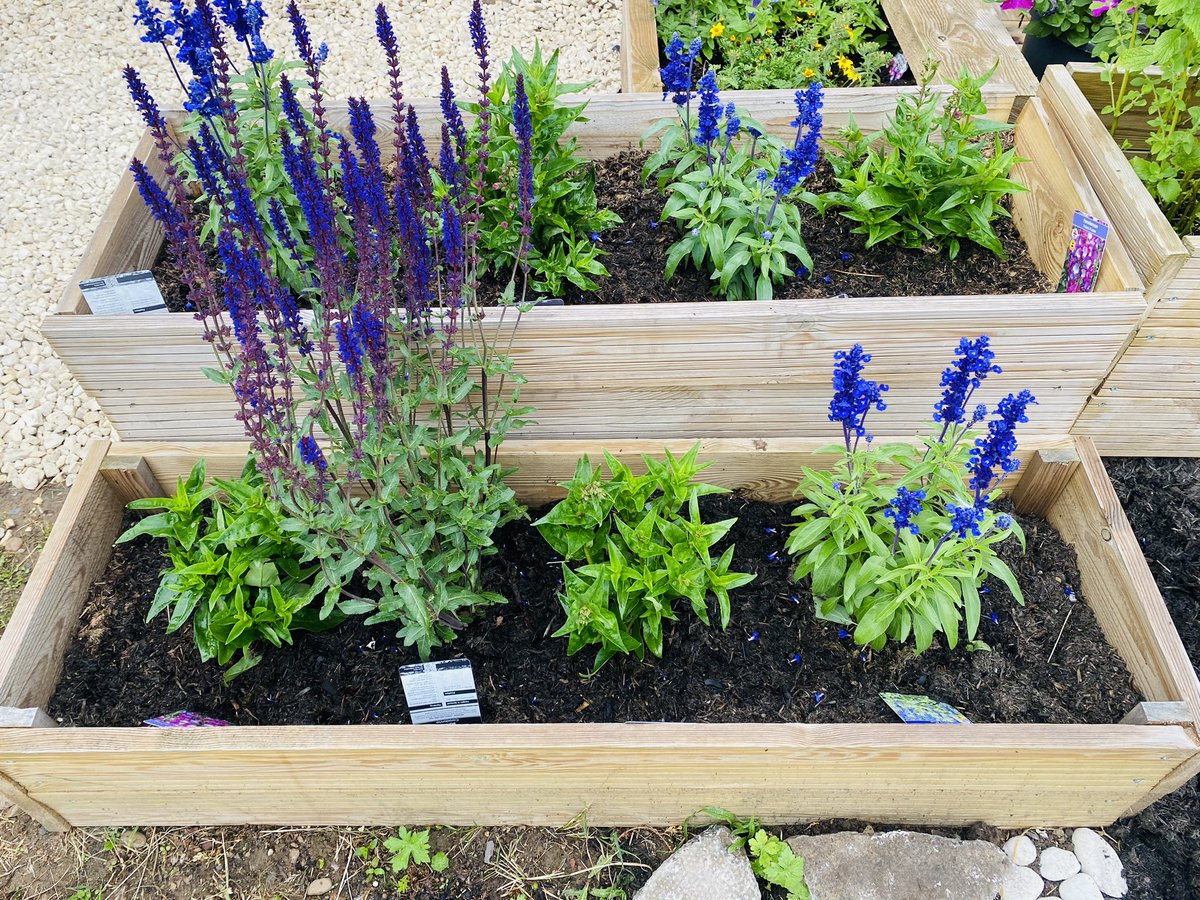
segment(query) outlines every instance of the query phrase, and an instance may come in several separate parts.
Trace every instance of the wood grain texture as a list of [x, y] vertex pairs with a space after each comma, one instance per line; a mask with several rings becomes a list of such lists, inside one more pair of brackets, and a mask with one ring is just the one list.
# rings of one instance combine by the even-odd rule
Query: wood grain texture
[[565, 725], [238, 727], [215, 729], [60, 729], [53, 733], [0, 732], [0, 769], [25, 787], [30, 796], [59, 810], [72, 824], [356, 824], [409, 821], [455, 824], [563, 824], [583, 811], [594, 825], [678, 824], [708, 804], [775, 822], [844, 816], [882, 822], [961, 824], [980, 821], [1007, 827], [1108, 824], [1169, 773], [1195, 756], [1196, 745], [1179, 726], [1033, 726], [775, 725], [646, 724], [642, 725]]
[[1087, 437], [1076, 440], [1080, 463], [1069, 485], [1049, 512], [1048, 520], [1077, 550], [1083, 593], [1110, 643], [1119, 652], [1129, 668], [1135, 685], [1146, 700], [1187, 703], [1192, 722], [1200, 722], [1200, 683], [1128, 521], [1093, 443]]
[[[916, 434], [929, 419], [937, 368], [962, 335], [988, 334], [1005, 365], [1006, 379], [988, 387], [982, 402], [993, 403], [1016, 384], [1033, 390], [1040, 402], [1030, 430], [1044, 434], [1066, 434], [1140, 318], [1145, 305], [1136, 291], [1082, 295], [782, 301], [748, 304], [712, 303], [534, 309], [523, 320], [512, 353], [516, 369], [529, 379], [521, 398], [536, 407], [536, 424], [519, 433], [521, 439], [589, 437], [829, 437], [827, 410], [832, 353], [860, 341], [873, 352], [872, 376], [892, 385], [884, 428], [895, 435]], [[209, 382], [200, 369], [213, 363], [199, 324], [186, 314], [155, 317], [49, 317], [42, 332], [87, 392], [99, 401], [122, 439], [236, 440], [242, 436], [228, 388]]]
[[72, 825], [54, 809], [33, 798], [18, 784], [5, 774], [0, 773], [0, 797], [20, 809], [49, 832], [65, 832], [71, 830]]
[[999, 14], [998, 6], [985, 0], [882, 0], [882, 6], [891, 29], [906, 56], [919, 74], [924, 60], [933, 59], [939, 64], [932, 83], [944, 83], [957, 77], [964, 67], [974, 76], [982, 75], [996, 65], [997, 69], [992, 81], [1013, 85], [1019, 98], [1027, 98], [1037, 93], [1038, 82]]
[[108, 562], [113, 541], [119, 531], [124, 509], [105, 480], [97, 475], [108, 447], [108, 441], [94, 440], [88, 445], [81, 468], [0, 641], [0, 705], [12, 707], [45, 707], [56, 685], [61, 669], [63, 655], [76, 629], [79, 612], [92, 582], [99, 576]]
[[24, 708], [0, 707], [0, 728], [25, 727], [33, 727], [42, 728], [58, 726], [58, 722], [49, 716], [43, 709], [36, 707]]
[[126, 456], [109, 453], [101, 467], [100, 474], [109, 484], [120, 503], [126, 505], [135, 499], [163, 497], [167, 495], [154, 476], [145, 460], [137, 456]]
[[[763, 438], [701, 439], [700, 458], [713, 464], [703, 474], [704, 481], [744, 492], [757, 499], [782, 502], [793, 498], [803, 466], [829, 466], [836, 455], [816, 452], [830, 443], [828, 439]], [[696, 442], [688, 440], [600, 440], [533, 440], [505, 442], [500, 454], [500, 463], [519, 469], [507, 480], [524, 503], [535, 504], [559, 498], [566, 493], [558, 485], [572, 477], [578, 457], [586, 453], [599, 464], [605, 449], [639, 473], [644, 471], [641, 456], [661, 457], [666, 449], [681, 455]], [[199, 457], [206, 458], [209, 478], [234, 478], [241, 472], [249, 449], [246, 442], [166, 443], [158, 441], [114, 443], [114, 450], [122, 455], [142, 457], [161, 484], [174, 486], [179, 477], [186, 477]], [[1053, 454], [1072, 445], [1065, 436], [1035, 436], [1023, 442], [1018, 454], [1024, 465], [1006, 481], [1006, 489], [1017, 489], [1028, 457], [1041, 448]], [[906, 439], [878, 435], [879, 442]]]
[[1074, 445], [1069, 447], [1040, 449], [1033, 454], [1028, 465], [1022, 467], [1024, 471], [1020, 483], [1010, 494], [1016, 511], [1024, 515], [1033, 515], [1044, 518], [1069, 483], [1080, 461]]
[[1187, 704], [1177, 701], [1145, 701], [1138, 704], [1121, 720], [1121, 724], [1142, 725], [1176, 724], [1189, 725], [1194, 725]]
[[[79, 282], [93, 278], [150, 268], [163, 242], [163, 231], [150, 214], [142, 201], [131, 173], [125, 170], [77, 269], [66, 286], [55, 310], [56, 314], [89, 314], [90, 310], [79, 288]], [[152, 175], [161, 181], [163, 166], [155, 154], [152, 136], [147, 129], [136, 146], [134, 157], [144, 162]]]
[[659, 67], [660, 60], [656, 18], [653, 0], [624, 0], [622, 7], [621, 76], [621, 88], [624, 93], [661, 93], [662, 85]]

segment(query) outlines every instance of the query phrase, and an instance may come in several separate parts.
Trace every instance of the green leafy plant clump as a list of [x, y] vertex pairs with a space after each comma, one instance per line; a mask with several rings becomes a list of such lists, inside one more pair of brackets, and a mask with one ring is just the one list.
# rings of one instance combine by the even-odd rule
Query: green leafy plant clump
[[1149, 0], [1136, 4], [1128, 0], [1105, 0], [1097, 5], [1106, 10], [1106, 19], [1113, 24], [1099, 50], [1108, 63], [1102, 70], [1102, 78], [1109, 87], [1110, 101], [1100, 111], [1111, 118], [1110, 134], [1116, 135], [1124, 117], [1145, 117], [1146, 137], [1143, 145], [1124, 144], [1133, 169], [1181, 236], [1200, 233], [1200, 7], [1191, 0]]
[[817, 617], [852, 627], [855, 642], [881, 651], [889, 640], [902, 644], [912, 638], [918, 653], [928, 649], [939, 632], [950, 649], [956, 647], [964, 630], [970, 649], [988, 649], [977, 637], [981, 613], [980, 584], [991, 576], [1004, 585], [1018, 604], [1023, 603], [1022, 591], [1011, 569], [998, 555], [997, 546], [1014, 534], [1024, 548], [1025, 537], [1017, 521], [995, 507], [1004, 477], [1018, 469], [1016, 429], [1036, 400], [1028, 390], [1009, 395], [998, 402], [984, 433], [978, 430], [988, 415], [983, 404], [972, 406], [973, 395], [989, 374], [1000, 373], [986, 335], [975, 340], [961, 339], [953, 364], [942, 374], [943, 398], [933, 409], [938, 428], [920, 447], [905, 443], [874, 447], [864, 424], [871, 409], [883, 410], [886, 387], [861, 376], [871, 357], [860, 345], [836, 354], [831, 420], [843, 424], [843, 443], [827, 449], [838, 453], [838, 461], [829, 472], [804, 468], [799, 490], [805, 500], [793, 511], [798, 520], [786, 543], [787, 551], [796, 558], [795, 578], [810, 578]]
[[262, 477], [249, 460], [240, 480], [216, 479], [207, 487], [205, 462], [198, 461], [186, 481], [181, 478], [173, 497], [140, 499], [129, 503], [133, 510], [160, 510], [136, 523], [116, 540], [118, 544], [146, 535], [167, 540], [170, 566], [166, 569], [146, 617], [147, 621], [168, 612], [167, 634], [173, 633], [190, 621], [201, 658], [227, 666], [240, 650], [241, 658], [224, 673], [226, 683], [259, 662], [261, 641], [277, 648], [292, 643], [294, 630], [318, 631], [338, 625], [345, 616], [335, 611], [322, 620], [310, 606], [318, 592], [314, 584], [315, 565], [305, 565], [303, 548], [290, 535], [284, 510], [268, 496]]
[[[594, 166], [578, 154], [575, 138], [564, 138], [570, 126], [588, 121], [584, 115], [588, 102], [568, 103], [562, 98], [586, 90], [591, 84], [559, 82], [557, 49], [547, 58], [537, 43], [529, 60], [515, 50], [488, 92], [493, 128], [489, 136], [485, 200], [480, 233], [483, 265], [506, 276], [515, 263], [521, 247], [519, 200], [515, 189], [519, 155], [513, 120], [513, 101], [517, 76], [523, 76], [532, 122], [533, 174], [532, 237], [525, 261], [530, 268], [530, 286], [537, 292], [560, 296], [568, 284], [582, 291], [597, 290], [596, 278], [609, 276], [601, 260], [603, 253], [598, 241], [603, 232], [622, 221], [614, 212], [598, 206]], [[480, 134], [477, 127], [469, 133], [471, 159], [478, 159]], [[463, 104], [471, 113], [479, 113], [479, 103]]]
[[833, 209], [858, 224], [853, 231], [867, 236], [867, 247], [889, 242], [913, 249], [933, 246], [956, 258], [964, 241], [972, 241], [1004, 257], [1004, 250], [993, 225], [998, 219], [1011, 216], [1002, 201], [1008, 196], [1028, 189], [1009, 177], [1013, 166], [1023, 161], [1013, 149], [1004, 149], [1000, 135], [1011, 127], [982, 118], [988, 111], [981, 92], [994, 70], [975, 78], [965, 71], [952, 83], [953, 91], [943, 104], [938, 94], [924, 86], [916, 96], [902, 96], [882, 132], [866, 135], [851, 122], [827, 154], [837, 182], [837, 190], [810, 199], [822, 212]]
[[728, 827], [734, 838], [729, 850], [734, 851], [745, 847], [754, 874], [768, 884], [783, 889], [786, 894], [786, 900], [810, 900], [810, 892], [806, 883], [804, 859], [796, 854], [787, 842], [762, 828], [761, 823], [757, 817], [742, 818], [721, 807], [706, 807], [701, 811], [704, 815]]
[[693, 480], [707, 465], [697, 463], [699, 443], [679, 458], [667, 451], [665, 461], [643, 456], [646, 474], [638, 475], [606, 451], [605, 460], [612, 477], [606, 479], [586, 456], [579, 460], [573, 480], [563, 483], [568, 495], [534, 524], [553, 549], [563, 557], [564, 595], [560, 597], [567, 619], [554, 636], [568, 636], [568, 655], [598, 643], [596, 670], [616, 654], [663, 655], [663, 620], [677, 620], [674, 603], [685, 598], [701, 621], [710, 625], [709, 597], [715, 598], [722, 628], [729, 626], [731, 615], [729, 592], [753, 580], [754, 575], [729, 571], [735, 548], [731, 547], [715, 558], [712, 550], [728, 533], [736, 518], [708, 524], [700, 516], [699, 499], [727, 490]]

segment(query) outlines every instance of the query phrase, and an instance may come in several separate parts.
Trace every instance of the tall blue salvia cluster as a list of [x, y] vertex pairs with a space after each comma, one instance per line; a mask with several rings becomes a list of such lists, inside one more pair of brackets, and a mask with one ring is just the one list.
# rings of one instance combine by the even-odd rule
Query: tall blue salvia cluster
[[[317, 418], [327, 415], [349, 448], [351, 482], [371, 436], [412, 412], [405, 403], [408, 374], [404, 360], [429, 359], [443, 374], [458, 364], [456, 334], [476, 318], [476, 228], [483, 191], [478, 176], [471, 179], [465, 128], [448, 77], [444, 77], [441, 174], [451, 191], [441, 200], [434, 195], [428, 155], [416, 113], [404, 100], [394, 28], [382, 3], [376, 10], [377, 34], [386, 56], [391, 86], [390, 156], [396, 161], [395, 178], [388, 174], [372, 108], [362, 97], [349, 100], [349, 136], [331, 132], [320, 72], [328, 50], [315, 44], [295, 0], [287, 8], [298, 55], [305, 68], [308, 115], [295, 83], [280, 79], [285, 128], [280, 136], [284, 169], [300, 203], [311, 243], [312, 326], [304, 323], [295, 298], [280, 282], [269, 257], [265, 232], [249, 191], [229, 80], [231, 66], [217, 13], [242, 41], [254, 46], [264, 17], [257, 2], [198, 0], [191, 14], [172, 2], [174, 31], [147, 6], [138, 12], [150, 35], [203, 34], [203, 51], [212, 57], [206, 89], [228, 143], [207, 127], [185, 149], [205, 190], [222, 208], [217, 267], [202, 252], [197, 228], [188, 215], [190, 195], [174, 162], [177, 147], [157, 106], [134, 69], [125, 70], [130, 92], [154, 138], [165, 181], [161, 186], [136, 159], [131, 168], [144, 200], [164, 229], [170, 248], [239, 404], [239, 414], [263, 472], [276, 492], [299, 492], [319, 502], [336, 486], [318, 444]], [[533, 180], [529, 103], [520, 80], [516, 90], [519, 187], [524, 242], [520, 256], [527, 252]], [[471, 37], [480, 61], [481, 97], [488, 88], [487, 36], [478, 0], [471, 12]], [[267, 222], [300, 262], [284, 213], [277, 203], [268, 209]], [[343, 247], [339, 219], [349, 220], [353, 236], [352, 258]], [[485, 396], [483, 432], [491, 408]]]
[[[952, 427], [963, 424], [966, 419], [966, 411], [973, 395], [989, 374], [1001, 374], [1001, 367], [993, 363], [994, 356], [988, 336], [982, 335], [974, 341], [964, 337], [956, 350], [954, 363], [943, 372], [941, 383], [943, 390], [942, 399], [934, 405], [934, 421], [943, 423], [942, 439]], [[972, 424], [977, 423], [986, 415], [986, 408], [977, 407], [972, 417]]]
[[684, 107], [688, 105], [691, 98], [694, 81], [694, 66], [702, 47], [702, 40], [697, 37], [689, 44], [685, 44], [676, 32], [665, 48], [667, 63], [660, 71], [664, 88], [663, 101], [670, 95], [673, 103], [678, 107]]
[[872, 409], [882, 412], [887, 408], [882, 395], [889, 390], [889, 386], [864, 378], [862, 374], [873, 356], [865, 352], [861, 344], [856, 344], [848, 351], [835, 351], [833, 378], [834, 394], [829, 406], [829, 420], [842, 424], [847, 452], [851, 452], [857, 447], [859, 439], [865, 436], [870, 440], [865, 428], [866, 417]]

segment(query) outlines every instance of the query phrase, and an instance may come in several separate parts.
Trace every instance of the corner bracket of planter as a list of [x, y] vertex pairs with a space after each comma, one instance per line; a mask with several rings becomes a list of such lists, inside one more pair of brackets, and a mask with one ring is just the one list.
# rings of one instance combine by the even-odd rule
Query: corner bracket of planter
[[1032, 457], [1018, 484], [1012, 493], [1012, 501], [1017, 512], [1024, 515], [1032, 515], [1044, 518], [1067, 486], [1081, 461], [1075, 446], [1066, 446], [1059, 448], [1046, 448], [1037, 450]]
[[100, 469], [100, 473], [108, 483], [123, 505], [128, 504], [131, 500], [167, 496], [151, 470], [145, 458], [139, 455], [124, 455], [110, 454], [105, 459]]

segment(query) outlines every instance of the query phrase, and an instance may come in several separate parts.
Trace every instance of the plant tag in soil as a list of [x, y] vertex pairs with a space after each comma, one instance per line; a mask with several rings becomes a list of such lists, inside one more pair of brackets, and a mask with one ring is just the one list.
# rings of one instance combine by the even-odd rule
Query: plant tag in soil
[[218, 727], [231, 725], [227, 721], [209, 717], [193, 712], [183, 710], [144, 720], [145, 725], [163, 728], [188, 727]]
[[970, 724], [970, 720], [951, 705], [934, 700], [926, 696], [883, 692], [879, 695], [887, 704], [905, 723], [916, 724]]
[[1089, 292], [1094, 291], [1109, 231], [1107, 223], [1076, 211], [1073, 218], [1071, 239], [1057, 291], [1069, 293]]
[[400, 666], [400, 675], [412, 724], [423, 724], [467, 721], [481, 722], [481, 715], [471, 662], [465, 658]]
[[142, 270], [79, 282], [79, 286], [93, 315], [101, 315], [156, 313], [167, 313], [168, 309], [152, 273], [147, 270]]

